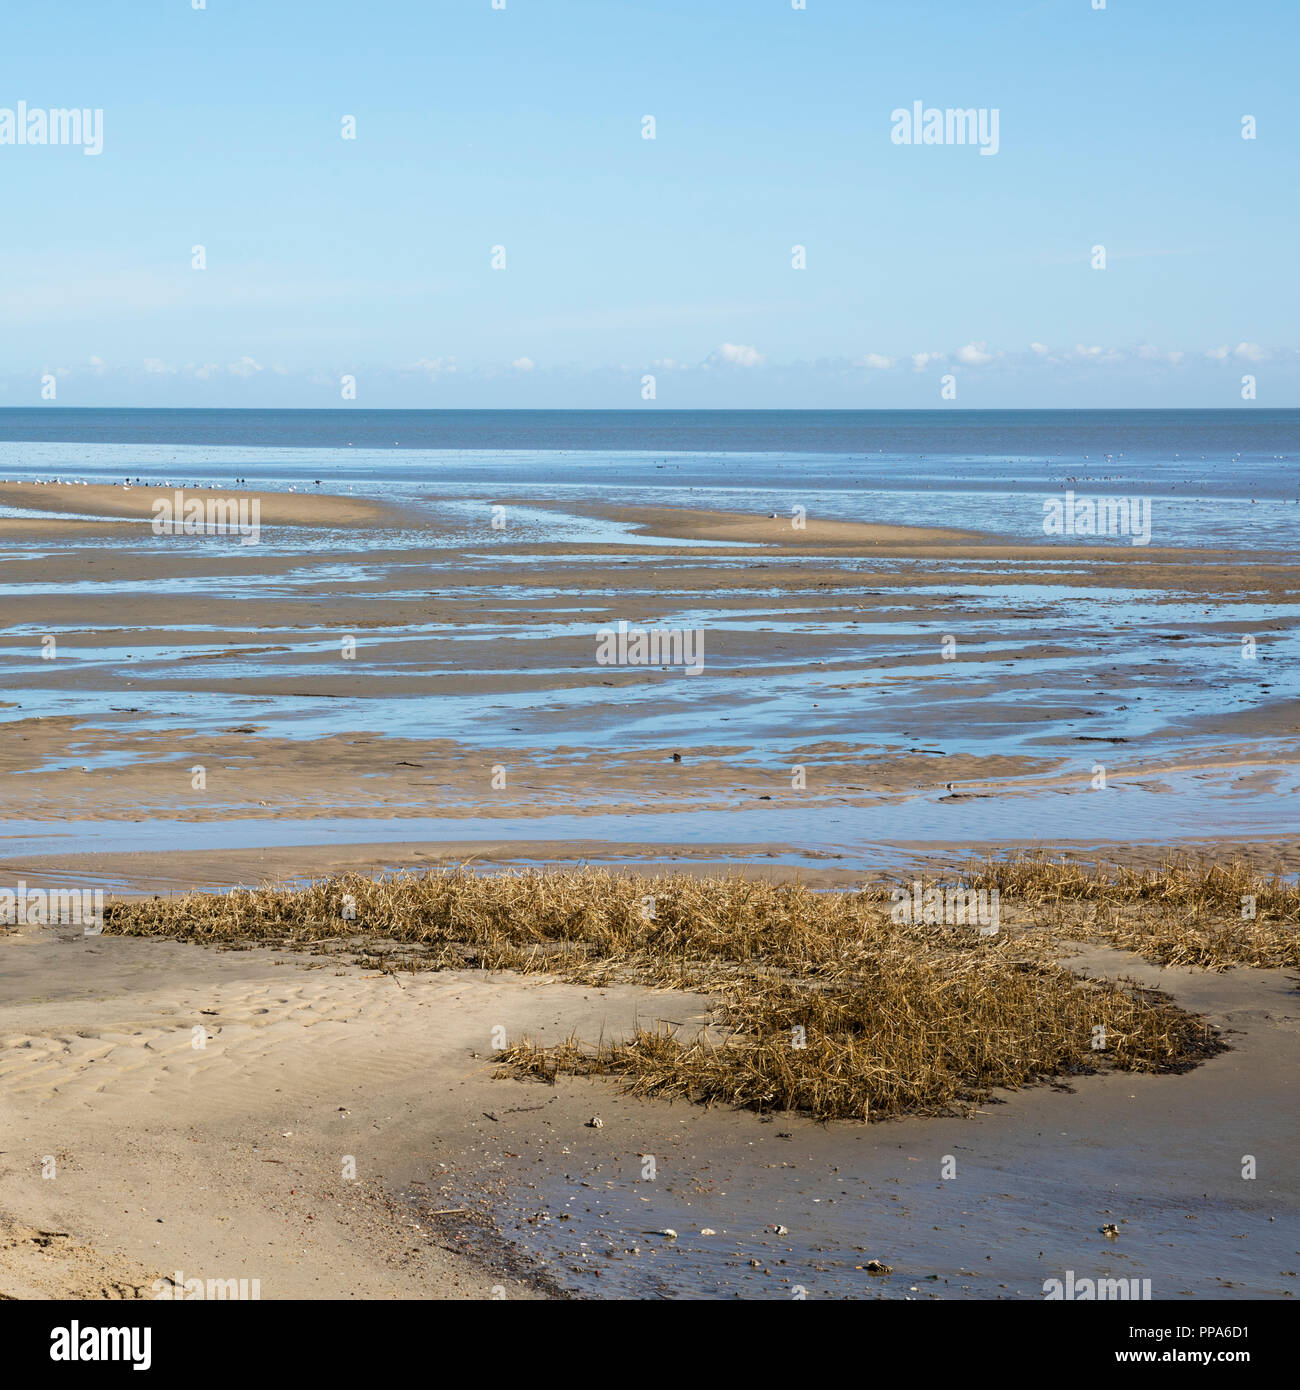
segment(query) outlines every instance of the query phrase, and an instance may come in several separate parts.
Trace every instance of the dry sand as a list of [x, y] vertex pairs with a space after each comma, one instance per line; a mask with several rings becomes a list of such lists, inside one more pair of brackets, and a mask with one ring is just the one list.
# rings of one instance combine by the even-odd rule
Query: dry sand
[[[31, 509], [35, 511], [69, 513], [93, 517], [150, 520], [155, 516], [155, 505], [159, 500], [172, 504], [179, 490], [187, 504], [197, 501], [206, 508], [210, 502], [223, 505], [256, 502], [262, 524], [325, 527], [398, 525], [405, 519], [400, 512], [365, 498], [337, 496], [314, 491], [307, 493], [261, 492], [253, 490], [147, 486], [143, 485], [122, 486], [11, 482], [0, 484], [0, 507]], [[34, 518], [0, 518], [0, 524], [10, 528], [6, 534], [23, 535], [21, 527]]]
[[[188, 1277], [260, 1279], [262, 1298], [490, 1297], [499, 1283], [515, 1298], [540, 1287], [474, 1241], [475, 1258], [460, 1250], [470, 1229], [461, 1218], [424, 1220], [403, 1192], [435, 1211], [491, 1184], [500, 1156], [472, 1151], [488, 1110], [515, 1102], [526, 1087], [492, 1082], [492, 1029], [498, 1025], [559, 1041], [572, 1027], [596, 1033], [660, 1015], [661, 1000], [646, 990], [588, 990], [533, 978], [444, 973], [400, 979], [262, 950], [229, 953], [162, 942], [84, 936], [75, 929], [35, 929], [0, 935], [0, 1104], [5, 1150], [0, 1155], [0, 1296], [153, 1297], [152, 1282], [180, 1270]], [[344, 1176], [348, 1157], [355, 1159], [356, 1180]], [[575, 1132], [583, 1125], [571, 1106], [566, 1109]], [[670, 1014], [693, 1004], [674, 997]]]
[[793, 514], [752, 516], [730, 512], [662, 507], [610, 506], [583, 503], [583, 513], [630, 524], [638, 535], [785, 548], [916, 546], [988, 544], [991, 538], [977, 532], [889, 524], [846, 522]]

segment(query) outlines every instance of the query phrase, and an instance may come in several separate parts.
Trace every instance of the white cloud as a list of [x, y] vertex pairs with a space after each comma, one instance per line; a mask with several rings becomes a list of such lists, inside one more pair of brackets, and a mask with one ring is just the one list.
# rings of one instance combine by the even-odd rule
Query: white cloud
[[728, 364], [747, 368], [761, 365], [765, 358], [753, 346], [728, 343], [723, 343], [713, 356], [717, 360]]
[[1183, 361], [1184, 353], [1179, 351], [1162, 352], [1152, 344], [1142, 344], [1136, 350], [1136, 355], [1139, 359], [1147, 361], [1158, 361], [1176, 365]]
[[262, 371], [262, 367], [252, 357], [245, 355], [237, 362], [229, 365], [228, 369], [231, 374], [244, 378], [248, 378]]
[[1102, 364], [1113, 364], [1124, 360], [1124, 353], [1115, 349], [1095, 345], [1091, 346], [1077, 344], [1073, 350], [1072, 356], [1077, 360]]
[[945, 362], [948, 354], [935, 352], [919, 352], [912, 355], [912, 361], [915, 371], [923, 371], [930, 363]]
[[887, 370], [893, 368], [897, 363], [897, 358], [876, 353], [869, 353], [853, 362], [853, 366], [870, 370]]
[[1029, 348], [1031, 352], [1040, 357], [1044, 357], [1048, 355], [1050, 351], [1048, 346], [1039, 342], [1031, 342]]
[[1208, 360], [1224, 362], [1232, 356], [1254, 363], [1262, 362], [1269, 359], [1271, 355], [1267, 349], [1256, 343], [1242, 342], [1232, 349], [1225, 345], [1207, 350], [1204, 355]]
[[439, 357], [435, 359], [422, 358], [416, 361], [409, 370], [426, 374], [432, 377], [456, 371], [456, 359], [452, 357]]
[[987, 341], [967, 344], [958, 350], [956, 354], [958, 360], [965, 365], [974, 366], [985, 365], [994, 360], [995, 354], [987, 352]]
[[514, 360], [511, 365], [515, 369], [522, 372], [529, 372], [533, 370], [535, 366], [533, 360], [525, 356]]
[[170, 366], [161, 359], [153, 357], [143, 359], [143, 366], [146, 374], [155, 375], [175, 374], [176, 368]]

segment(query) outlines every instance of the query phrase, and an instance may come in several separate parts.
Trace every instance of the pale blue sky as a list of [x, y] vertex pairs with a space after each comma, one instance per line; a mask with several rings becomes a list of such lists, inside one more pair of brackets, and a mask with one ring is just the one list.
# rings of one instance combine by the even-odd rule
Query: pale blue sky
[[[42, 374], [57, 377], [57, 405], [341, 406], [340, 376], [356, 376], [358, 406], [939, 406], [942, 374], [957, 377], [957, 406], [1241, 405], [1241, 375], [1256, 376], [1260, 404], [1300, 406], [1300, 299], [1297, 272], [1300, 8], [1293, 0], [1110, 0], [1101, 12], [1088, 0], [806, 0], [613, 0], [374, 0], [212, 0], [199, 12], [186, 0], [67, 0], [57, 7], [9, 6], [0, 54], [0, 108], [102, 107], [104, 152], [1, 144], [0, 405], [39, 405]], [[891, 143], [891, 112], [919, 100], [928, 106], [998, 108], [1000, 151]], [[656, 402], [641, 401], [643, 374], [656, 376]], [[206, 247], [207, 270], [190, 269], [192, 245]], [[1090, 269], [1093, 245], [1107, 247], [1107, 269]], [[807, 270], [791, 269], [793, 245], [807, 247]], [[492, 246], [506, 246], [507, 269], [491, 270]], [[357, 140], [340, 138], [343, 116], [356, 116]], [[1240, 138], [1245, 114], [1257, 119], [1258, 139]], [[642, 116], [655, 116], [656, 140], [641, 139]]]

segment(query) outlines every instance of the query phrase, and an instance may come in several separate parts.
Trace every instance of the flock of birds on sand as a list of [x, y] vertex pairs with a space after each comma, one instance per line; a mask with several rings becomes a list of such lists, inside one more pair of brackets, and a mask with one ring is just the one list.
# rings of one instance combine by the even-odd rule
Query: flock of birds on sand
[[[126, 477], [119, 486], [128, 492], [133, 486], [198, 491], [224, 490], [226, 484], [218, 483], [173, 482], [169, 480], [158, 481]], [[90, 486], [89, 480], [57, 477], [49, 480], [3, 479], [3, 484], [23, 485], [24, 481], [30, 481], [32, 486]], [[248, 486], [248, 479], [236, 478], [230, 487]], [[321, 486], [321, 479], [313, 480], [314, 486]], [[296, 485], [288, 487], [288, 492], [296, 492]]]

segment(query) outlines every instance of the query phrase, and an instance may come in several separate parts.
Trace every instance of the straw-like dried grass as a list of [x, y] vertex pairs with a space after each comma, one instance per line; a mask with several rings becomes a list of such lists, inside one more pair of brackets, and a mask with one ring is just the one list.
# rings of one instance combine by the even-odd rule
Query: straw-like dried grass
[[1155, 869], [1137, 870], [1102, 861], [1093, 865], [1052, 861], [1038, 854], [969, 864], [964, 882], [975, 888], [998, 889], [1003, 899], [1012, 901], [1037, 925], [1055, 933], [1104, 940], [1161, 964], [1221, 970], [1236, 965], [1276, 968], [1300, 966], [1300, 884], [1285, 880], [1280, 874], [1264, 875], [1243, 864], [1215, 864], [1171, 856]]
[[[706, 1036], [640, 1031], [631, 1040], [543, 1049], [524, 1041], [504, 1055], [516, 1068], [550, 1078], [562, 1071], [617, 1073], [634, 1092], [682, 1095], [760, 1109], [795, 1108], [818, 1118], [876, 1118], [908, 1112], [943, 1113], [987, 1097], [992, 1090], [1109, 1066], [1158, 1072], [1187, 1066], [1222, 1048], [1210, 1028], [1153, 992], [1080, 978], [1049, 960], [1040, 934], [982, 936], [973, 930], [896, 923], [882, 892], [833, 893], [739, 878], [659, 877], [583, 869], [483, 876], [467, 872], [373, 879], [349, 875], [296, 889], [274, 888], [113, 903], [106, 914], [108, 931], [238, 946], [260, 943], [349, 949], [383, 969], [467, 967], [538, 972], [594, 983], [625, 979], [719, 994], [716, 1027]], [[1007, 897], [1022, 881], [1035, 906], [1046, 899], [1047, 872], [1035, 876], [1026, 863], [1001, 880], [997, 865], [982, 869]], [[1083, 898], [1086, 878], [1069, 876], [1073, 902]]]

